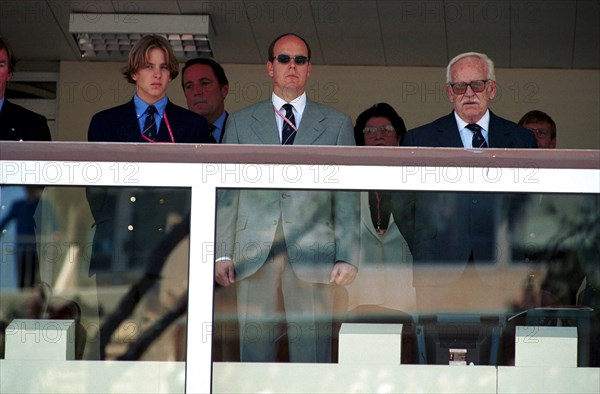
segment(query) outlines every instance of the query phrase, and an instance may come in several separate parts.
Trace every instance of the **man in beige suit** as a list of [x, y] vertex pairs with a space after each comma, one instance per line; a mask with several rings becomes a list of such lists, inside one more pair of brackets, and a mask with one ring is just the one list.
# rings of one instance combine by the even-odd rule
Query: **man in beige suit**
[[[359, 214], [359, 194], [352, 192], [306, 191], [294, 190], [226, 190], [219, 195], [217, 217], [217, 258], [214, 277], [219, 284], [227, 286], [237, 282], [241, 361], [268, 362], [277, 360], [277, 340], [287, 334], [290, 362], [331, 362], [331, 317], [334, 285], [346, 285], [353, 281], [357, 273]], [[284, 34], [273, 41], [269, 48], [267, 71], [273, 82], [273, 93], [270, 99], [231, 114], [227, 121], [224, 143], [307, 145], [355, 145], [350, 117], [306, 98], [305, 87], [311, 72], [310, 49], [305, 40], [294, 34]], [[282, 322], [286, 327], [286, 334], [278, 330]]]

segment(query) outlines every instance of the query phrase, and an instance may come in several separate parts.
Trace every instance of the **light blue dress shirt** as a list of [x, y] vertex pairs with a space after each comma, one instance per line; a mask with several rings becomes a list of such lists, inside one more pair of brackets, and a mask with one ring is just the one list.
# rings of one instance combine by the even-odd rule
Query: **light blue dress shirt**
[[[473, 131], [465, 127], [468, 123], [463, 120], [454, 112], [455, 117], [460, 134], [463, 145], [466, 148], [473, 148], [472, 143], [473, 135]], [[489, 121], [490, 117], [488, 109], [480, 120], [476, 122], [481, 128], [482, 134], [486, 141], [488, 146], [490, 146], [489, 139]]]
[[149, 104], [144, 101], [136, 94], [134, 96], [134, 101], [137, 118], [140, 129], [140, 133], [142, 133], [144, 129], [144, 125], [146, 118], [146, 111], [149, 105], [154, 105], [157, 111], [154, 115], [156, 123], [157, 129], [157, 133], [160, 129], [161, 121], [163, 117], [168, 101], [167, 95], [153, 104]]

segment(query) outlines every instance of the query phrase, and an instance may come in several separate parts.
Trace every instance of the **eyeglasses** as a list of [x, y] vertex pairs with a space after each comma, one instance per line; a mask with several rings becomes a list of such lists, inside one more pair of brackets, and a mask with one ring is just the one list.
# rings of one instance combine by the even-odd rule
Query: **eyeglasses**
[[470, 86], [473, 92], [477, 93], [481, 92], [485, 89], [486, 83], [490, 80], [476, 80], [469, 83], [462, 82], [452, 83], [449, 84], [451, 87], [454, 94], [460, 95], [464, 94], [469, 86]]
[[378, 131], [380, 131], [384, 136], [388, 136], [393, 134], [395, 131], [394, 127], [391, 125], [385, 125], [380, 127], [368, 126], [363, 129], [363, 134], [366, 136], [375, 136]]
[[538, 138], [546, 138], [549, 134], [549, 132], [547, 130], [539, 128], [527, 128]]
[[292, 56], [284, 54], [280, 54], [271, 58], [271, 61], [277, 59], [278, 62], [282, 64], [288, 64], [292, 59], [298, 65], [303, 65], [307, 63], [310, 59], [306, 56], [302, 55]]

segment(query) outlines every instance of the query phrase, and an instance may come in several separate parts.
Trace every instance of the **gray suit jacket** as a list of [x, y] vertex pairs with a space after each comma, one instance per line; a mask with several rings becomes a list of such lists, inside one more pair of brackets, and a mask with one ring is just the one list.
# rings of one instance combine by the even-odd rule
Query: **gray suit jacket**
[[[327, 106], [308, 100], [295, 138], [294, 145], [355, 145], [352, 122], [348, 116]], [[266, 100], [231, 114], [227, 119], [226, 132], [222, 143], [247, 144], [272, 144], [277, 145], [281, 143], [271, 100]]]
[[[216, 257], [232, 257], [236, 271], [236, 279], [240, 280], [256, 272], [265, 262], [273, 243], [280, 218], [290, 263], [297, 276], [304, 280], [316, 283], [329, 283], [329, 275], [334, 264], [338, 259], [358, 266], [358, 253], [360, 212], [359, 194], [354, 192], [306, 191], [298, 190], [224, 190], [218, 195]], [[353, 127], [349, 117], [331, 108], [308, 100], [294, 145], [354, 145]], [[267, 100], [234, 113], [228, 117], [224, 143], [258, 144], [281, 144], [271, 101]]]

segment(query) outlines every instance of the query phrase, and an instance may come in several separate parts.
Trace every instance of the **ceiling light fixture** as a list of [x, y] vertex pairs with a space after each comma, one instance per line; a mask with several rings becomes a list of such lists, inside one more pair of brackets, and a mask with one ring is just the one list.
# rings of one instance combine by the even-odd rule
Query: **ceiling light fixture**
[[145, 34], [159, 34], [168, 39], [178, 59], [183, 60], [194, 57], [213, 57], [209, 35], [209, 15], [172, 15], [150, 14], [119, 14], [75, 13], [70, 15], [69, 31], [74, 37], [82, 57], [97, 60], [121, 60], [127, 58], [129, 51], [138, 40]]

